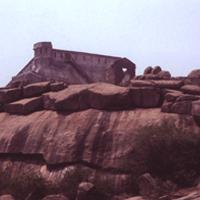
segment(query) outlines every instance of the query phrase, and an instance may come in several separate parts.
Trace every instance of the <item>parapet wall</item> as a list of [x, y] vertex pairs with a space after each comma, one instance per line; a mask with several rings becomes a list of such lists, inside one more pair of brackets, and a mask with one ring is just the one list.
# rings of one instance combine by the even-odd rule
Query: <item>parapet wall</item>
[[38, 60], [38, 59], [45, 58], [50, 58], [56, 61], [64, 62], [68, 61], [72, 61], [72, 60], [78, 63], [89, 66], [93, 65], [98, 66], [106, 66], [111, 64], [117, 60], [121, 58], [119, 57], [109, 56], [105, 55], [101, 55], [89, 53], [79, 52], [62, 50], [58, 49], [53, 49], [51, 42], [41, 42], [34, 44], [33, 48], [34, 50], [34, 58], [36, 61], [36, 65]]

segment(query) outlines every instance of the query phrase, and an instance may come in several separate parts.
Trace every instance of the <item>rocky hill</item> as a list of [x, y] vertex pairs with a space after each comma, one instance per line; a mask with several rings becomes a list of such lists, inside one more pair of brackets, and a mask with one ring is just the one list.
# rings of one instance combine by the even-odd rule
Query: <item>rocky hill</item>
[[159, 69], [156, 73], [146, 69], [145, 75], [132, 79], [127, 88], [106, 83], [98, 83], [75, 85], [67, 85], [61, 82], [43, 82], [31, 84], [18, 88], [1, 88], [0, 94], [0, 195], [9, 194], [14, 197], [4, 195], [0, 199], [33, 200], [54, 200], [61, 199], [91, 200], [106, 200], [167, 199], [199, 199], [198, 186], [200, 163], [200, 89], [198, 83], [199, 77], [194, 77], [190, 74], [187, 78], [170, 79], [168, 72], [163, 74], [169, 78], [157, 78]]

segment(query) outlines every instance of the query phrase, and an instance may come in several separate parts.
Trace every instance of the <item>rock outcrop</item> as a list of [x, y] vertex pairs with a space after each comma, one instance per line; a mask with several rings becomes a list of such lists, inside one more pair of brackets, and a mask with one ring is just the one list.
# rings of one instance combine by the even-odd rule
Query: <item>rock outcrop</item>
[[[81, 194], [77, 195], [78, 188], [82, 188], [81, 182], [90, 182], [92, 186], [92, 192], [87, 191], [91, 196], [98, 193], [102, 198], [109, 199], [119, 194], [138, 194], [138, 177], [147, 172], [164, 179], [168, 179], [180, 185], [192, 182], [198, 175], [197, 169], [200, 165], [197, 154], [200, 153], [196, 148], [200, 143], [200, 128], [197, 122], [198, 112], [200, 104], [198, 94], [190, 94], [183, 90], [183, 83], [176, 81], [159, 82], [143, 80], [132, 86], [124, 87], [103, 83], [62, 86], [59, 91], [51, 87], [52, 83], [38, 83], [11, 90], [16, 91], [21, 95], [11, 95], [5, 88], [2, 92], [2, 111], [0, 115], [0, 172], [10, 174], [8, 180], [15, 180], [27, 173], [32, 177], [39, 176], [36, 182], [41, 183], [39, 187], [44, 187], [41, 180], [46, 182], [58, 192], [63, 191], [68, 199], [81, 198]], [[189, 147], [191, 154], [185, 154]], [[182, 176], [187, 173], [190, 178]], [[53, 83], [54, 87], [61, 84]], [[170, 151], [170, 158], [166, 157]], [[27, 94], [27, 88], [31, 88]], [[190, 169], [195, 170], [191, 174]], [[176, 159], [180, 160], [178, 165]]]
[[[135, 200], [150, 199], [154, 200], [161, 199], [199, 199], [198, 187], [193, 187], [200, 176], [199, 170], [200, 166], [200, 87], [194, 72], [186, 78], [171, 78], [170, 73], [164, 71], [158, 66], [153, 68], [149, 67], [144, 71], [144, 75], [131, 80], [128, 86], [123, 87], [107, 83], [97, 83], [68, 85], [62, 82], [49, 81], [33, 83], [15, 88], [0, 88], [0, 194], [12, 194], [16, 200], [25, 200], [25, 196], [32, 200], [62, 199], [77, 200], [93, 199], [104, 200]], [[184, 193], [175, 188], [192, 187], [192, 192], [188, 191]], [[15, 192], [20, 190], [24, 192]]]

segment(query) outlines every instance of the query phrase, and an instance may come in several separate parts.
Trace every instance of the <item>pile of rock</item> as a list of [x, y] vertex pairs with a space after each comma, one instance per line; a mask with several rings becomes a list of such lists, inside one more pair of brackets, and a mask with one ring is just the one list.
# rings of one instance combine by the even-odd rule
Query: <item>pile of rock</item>
[[23, 115], [31, 113], [35, 111], [44, 110], [53, 110], [61, 112], [70, 112], [88, 109], [92, 108], [100, 110], [124, 110], [136, 108], [151, 108], [160, 106], [161, 92], [160, 88], [150, 87], [122, 87], [110, 84], [104, 83], [85, 84], [79, 85], [71, 85], [67, 87], [60, 88], [55, 91], [55, 83], [52, 88], [52, 84], [46, 82], [44, 83], [39, 83], [28, 85], [23, 88], [3, 89], [5, 90], [0, 91], [0, 96], [1, 110], [13, 114], [19, 114]]
[[144, 71], [144, 72], [142, 76], [137, 76], [136, 79], [143, 80], [168, 80], [172, 77], [171, 76], [170, 72], [162, 70], [160, 66], [158, 66], [152, 67], [151, 66], [147, 67]]
[[4, 111], [9, 113], [18, 114], [28, 114], [32, 112], [40, 110], [43, 108], [42, 95], [44, 93], [51, 91], [53, 92], [61, 90], [67, 87], [68, 86], [61, 82], [57, 83], [46, 82], [42, 82], [40, 83], [36, 83], [32, 84], [19, 88], [6, 88], [0, 89], [0, 112]]

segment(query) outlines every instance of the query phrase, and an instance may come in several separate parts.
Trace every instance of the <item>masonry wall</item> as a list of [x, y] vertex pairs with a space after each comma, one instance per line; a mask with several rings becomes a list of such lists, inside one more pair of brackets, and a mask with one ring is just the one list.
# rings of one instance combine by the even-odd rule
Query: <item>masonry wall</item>
[[114, 62], [120, 58], [117, 57], [105, 56], [93, 54], [78, 52], [69, 51], [65, 51], [53, 49], [52, 52], [52, 58], [57, 61], [63, 61], [63, 62], [71, 59], [75, 61], [77, 63], [82, 63], [80, 64], [85, 65], [92, 66], [90, 65], [100, 66], [104, 66], [112, 64]]

